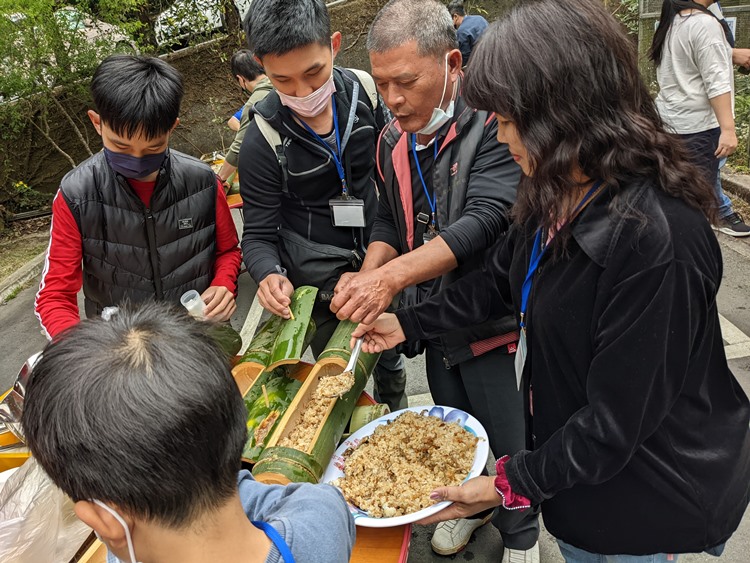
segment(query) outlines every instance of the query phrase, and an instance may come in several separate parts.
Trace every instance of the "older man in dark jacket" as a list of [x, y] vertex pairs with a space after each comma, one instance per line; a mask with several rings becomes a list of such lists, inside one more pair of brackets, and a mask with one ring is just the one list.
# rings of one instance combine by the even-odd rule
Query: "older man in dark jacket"
[[[369, 322], [385, 310], [403, 289], [410, 305], [480, 267], [485, 250], [502, 237], [508, 228], [508, 210], [514, 201], [521, 172], [505, 145], [497, 144], [497, 123], [491, 114], [468, 107], [461, 96], [461, 53], [456, 47], [456, 34], [448, 10], [435, 0], [395, 0], [386, 5], [374, 20], [368, 40], [373, 75], [380, 93], [396, 118], [381, 134], [378, 147], [379, 209], [361, 273], [341, 276], [332, 305], [340, 318]], [[515, 320], [510, 316], [419, 344], [410, 342], [409, 350], [416, 355], [425, 347], [428, 383], [435, 402], [463, 409], [478, 418], [487, 429], [493, 451], [520, 450], [526, 446], [524, 400], [515, 377], [514, 356], [518, 334]], [[537, 537], [539, 532], [536, 515], [501, 512], [493, 521], [502, 534], [507, 556], [516, 561], [538, 561]], [[444, 556], [464, 548], [474, 530], [491, 518], [492, 512], [439, 525], [432, 540], [433, 549]], [[409, 30], [420, 30], [419, 38], [409, 35]]]

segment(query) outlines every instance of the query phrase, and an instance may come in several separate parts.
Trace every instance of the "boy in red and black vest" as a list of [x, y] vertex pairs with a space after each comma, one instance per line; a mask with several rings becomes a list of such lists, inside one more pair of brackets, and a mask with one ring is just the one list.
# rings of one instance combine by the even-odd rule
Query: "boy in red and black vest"
[[176, 302], [185, 291], [196, 288], [206, 303], [206, 316], [215, 320], [228, 321], [236, 307], [234, 296], [240, 263], [238, 239], [223, 190], [210, 168], [199, 160], [169, 148], [169, 137], [179, 122], [178, 116], [183, 92], [182, 79], [178, 71], [158, 58], [118, 55], [105, 58], [95, 72], [90, 88], [96, 110], [87, 113], [102, 140], [104, 149], [65, 175], [54, 201], [50, 243], [34, 310], [49, 338], [80, 321], [76, 295], [83, 286], [86, 317], [95, 316], [126, 299], [134, 303], [152, 299]]

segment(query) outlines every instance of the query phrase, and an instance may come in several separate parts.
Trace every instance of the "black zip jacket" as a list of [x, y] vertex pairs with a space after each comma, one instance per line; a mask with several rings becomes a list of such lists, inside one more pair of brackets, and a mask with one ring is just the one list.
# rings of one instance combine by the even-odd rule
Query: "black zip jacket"
[[365, 246], [377, 211], [377, 198], [374, 175], [376, 141], [385, 121], [380, 104], [375, 111], [365, 90], [360, 84], [353, 123], [348, 123], [356, 75], [352, 72], [336, 67], [334, 73], [338, 119], [348, 186], [352, 195], [364, 200], [366, 225], [365, 230], [336, 227], [332, 225], [329, 201], [341, 195], [341, 184], [332, 156], [294, 119], [290, 110], [280, 102], [278, 95], [274, 90], [252, 108], [253, 113], [261, 115], [280, 134], [287, 165], [287, 193], [282, 192], [282, 172], [276, 155], [254, 121], [249, 124], [240, 152], [239, 172], [245, 222], [241, 246], [246, 267], [252, 278], [258, 283], [271, 273], [276, 273], [276, 265], [283, 266], [277, 248], [279, 227], [283, 226], [314, 242], [349, 250]]
[[[497, 121], [491, 114], [468, 107], [462, 97], [458, 95], [454, 117], [442, 127], [436, 139], [439, 149], [437, 161], [429, 166], [435, 155], [433, 146], [418, 153], [423, 164], [423, 175], [428, 189], [436, 201], [437, 224], [442, 238], [456, 258], [458, 267], [437, 279], [433, 286], [435, 291], [482, 267], [485, 251], [504, 237], [509, 225], [508, 211], [515, 201], [521, 169], [513, 160], [506, 145], [497, 142]], [[380, 200], [378, 213], [370, 240], [384, 242], [403, 254], [422, 245], [415, 220], [419, 212], [430, 212], [411, 150], [412, 135], [402, 133], [395, 120], [381, 135], [378, 150]], [[441, 347], [446, 363], [456, 365], [475, 357], [471, 344], [518, 330], [512, 314], [504, 318], [469, 326], [441, 337]], [[404, 201], [412, 203], [410, 208], [405, 209]]]
[[[604, 190], [571, 225], [567, 256], [557, 259], [547, 251], [534, 278], [527, 314], [528, 353], [523, 376], [532, 385], [534, 449], [515, 454], [505, 466], [512, 489], [542, 506], [546, 526], [555, 537], [590, 552], [609, 554], [696, 553], [725, 542], [738, 526], [747, 505], [750, 480], [750, 408], [747, 397], [729, 369], [724, 352], [716, 300], [722, 273], [722, 257], [716, 237], [702, 214], [642, 181], [631, 181], [619, 196], [646, 219], [644, 224], [611, 211], [612, 190]], [[534, 226], [514, 228], [505, 245], [491, 254], [486, 271], [466, 276], [417, 308], [397, 312], [407, 337], [426, 337], [519, 310], [522, 283], [528, 269]]]

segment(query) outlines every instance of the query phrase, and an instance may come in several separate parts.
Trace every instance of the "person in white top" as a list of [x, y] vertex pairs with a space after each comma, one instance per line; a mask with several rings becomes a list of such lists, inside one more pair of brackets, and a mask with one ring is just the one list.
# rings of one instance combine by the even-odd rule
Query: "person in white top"
[[737, 146], [733, 111], [734, 95], [733, 54], [734, 40], [725, 21], [710, 11], [713, 0], [664, 0], [659, 24], [649, 53], [657, 68], [657, 78], [660, 88], [656, 103], [662, 119], [685, 142], [694, 162], [704, 170], [707, 180], [717, 185], [718, 224], [717, 229], [733, 236], [749, 236], [750, 229], [732, 208], [730, 201], [723, 193], [717, 180], [720, 159], [725, 159], [733, 153]]

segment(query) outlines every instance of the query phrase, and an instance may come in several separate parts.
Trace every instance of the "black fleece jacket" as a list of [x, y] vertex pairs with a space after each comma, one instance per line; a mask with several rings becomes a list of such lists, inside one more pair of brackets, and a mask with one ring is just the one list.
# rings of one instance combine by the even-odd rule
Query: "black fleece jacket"
[[245, 223], [241, 246], [245, 263], [249, 273], [257, 283], [276, 270], [276, 266], [289, 267], [281, 263], [277, 247], [279, 226], [283, 226], [312, 241], [350, 250], [366, 244], [377, 210], [377, 199], [374, 176], [376, 141], [385, 121], [381, 104], [375, 111], [365, 90], [360, 84], [355, 115], [350, 125], [349, 120], [355, 77], [352, 72], [336, 67], [334, 73], [339, 126], [348, 185], [352, 195], [364, 200], [367, 227], [363, 230], [332, 226], [329, 201], [341, 195], [341, 184], [331, 155], [294, 119], [290, 110], [282, 105], [275, 90], [253, 107], [253, 113], [261, 115], [280, 133], [288, 168], [288, 193], [282, 193], [282, 174], [275, 152], [262, 135], [255, 120], [249, 124], [240, 152], [239, 175]]
[[[620, 197], [645, 219], [645, 224], [612, 211], [611, 187], [594, 200], [569, 227], [571, 235], [565, 256], [556, 259], [553, 252], [546, 252], [535, 275], [527, 312], [528, 353], [523, 376], [532, 387], [534, 448], [513, 455], [505, 467], [512, 489], [541, 505], [546, 526], [555, 537], [596, 554], [637, 554], [699, 552], [726, 541], [736, 529], [747, 506], [750, 483], [750, 408], [747, 398], [726, 363], [716, 300], [722, 274], [722, 259], [718, 242], [703, 214], [641, 179], [625, 183]], [[424, 338], [519, 310], [522, 281], [527, 273], [535, 226], [515, 227], [504, 245], [489, 256], [487, 270], [466, 276], [418, 307], [396, 312], [408, 338]]]

